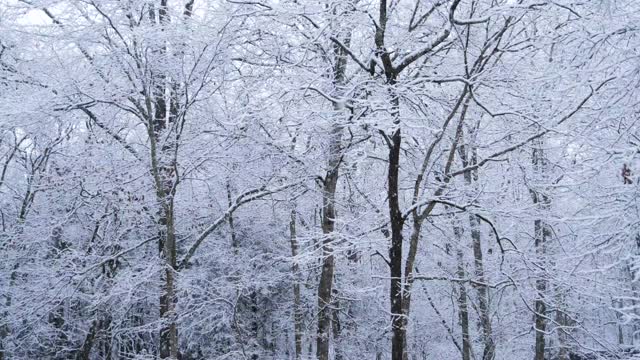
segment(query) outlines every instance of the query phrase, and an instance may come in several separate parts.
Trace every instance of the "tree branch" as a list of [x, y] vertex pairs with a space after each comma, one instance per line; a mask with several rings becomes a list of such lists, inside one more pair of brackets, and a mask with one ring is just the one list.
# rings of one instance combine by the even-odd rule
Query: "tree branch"
[[374, 75], [375, 71], [374, 63], [371, 64], [372, 66], [367, 67], [349, 48], [336, 38], [332, 36], [328, 38], [335, 44], [339, 47], [348, 55], [364, 70], [372, 75]]
[[247, 203], [264, 197], [299, 185], [308, 179], [306, 179], [296, 182], [287, 184], [268, 190], [263, 187], [247, 191], [237, 197], [230, 207], [198, 236], [195, 242], [189, 249], [184, 257], [179, 263], [178, 270], [184, 269], [197, 250], [207, 237], [221, 225], [241, 206]]
[[433, 41], [422, 48], [410, 54], [403, 58], [395, 69], [395, 73], [399, 73], [412, 63], [431, 51], [436, 47], [445, 41], [448, 37], [450, 33], [450, 28], [446, 27], [448, 28], [443, 29], [440, 33]]
[[[549, 128], [529, 137], [522, 141], [504, 149], [494, 153], [475, 164], [461, 169], [449, 174], [448, 177], [454, 177], [462, 174], [468, 171], [477, 169], [488, 163], [486, 162], [494, 161], [499, 157], [524, 146], [525, 145], [543, 136], [552, 131], [553, 129]], [[571, 118], [581, 110], [591, 97], [601, 89], [604, 85], [615, 78], [609, 78], [601, 83], [599, 86], [594, 89], [592, 88], [591, 92], [570, 112], [555, 123], [555, 126], [558, 126]]]
[[80, 110], [84, 112], [88, 117], [89, 115], [90, 120], [103, 130], [110, 136], [120, 144], [138, 160], [138, 161], [143, 162], [143, 160], [137, 152], [132, 148], [130, 144], [129, 144], [119, 135], [111, 130], [99, 121], [93, 112], [84, 107], [79, 107]]

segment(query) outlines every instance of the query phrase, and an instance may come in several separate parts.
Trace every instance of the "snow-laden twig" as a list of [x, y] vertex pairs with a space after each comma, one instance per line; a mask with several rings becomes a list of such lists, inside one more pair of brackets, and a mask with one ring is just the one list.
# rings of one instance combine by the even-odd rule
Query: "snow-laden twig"
[[252, 201], [257, 200], [269, 195], [300, 185], [309, 179], [305, 179], [283, 185], [270, 189], [263, 187], [250, 190], [247, 191], [237, 197], [229, 208], [210, 225], [202, 231], [179, 264], [178, 269], [184, 269], [197, 250], [207, 237], [229, 218], [237, 209], [243, 205]]

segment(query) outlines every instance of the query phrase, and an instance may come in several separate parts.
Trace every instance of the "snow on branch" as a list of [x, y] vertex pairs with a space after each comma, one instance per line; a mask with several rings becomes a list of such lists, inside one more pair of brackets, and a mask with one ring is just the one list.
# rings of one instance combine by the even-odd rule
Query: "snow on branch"
[[448, 27], [443, 29], [434, 40], [423, 47], [411, 53], [402, 59], [398, 65], [395, 69], [395, 73], [399, 73], [405, 68], [423, 56], [430, 52], [447, 39], [450, 33], [450, 28]]
[[[527, 138], [524, 140], [497, 152], [483, 159], [477, 163], [458, 170], [449, 174], [448, 177], [454, 177], [463, 174], [468, 171], [474, 170], [481, 167], [487, 163], [492, 161], [496, 161], [497, 158], [520, 148], [545, 135], [553, 130], [553, 128], [549, 128]], [[592, 88], [589, 94], [571, 111], [556, 122], [554, 126], [558, 126], [571, 118], [578, 113], [593, 96], [596, 93], [609, 82], [615, 78], [610, 78], [601, 83], [596, 88]]]
[[189, 249], [184, 257], [179, 264], [178, 269], [184, 269], [197, 250], [207, 237], [221, 225], [241, 206], [252, 201], [257, 200], [269, 195], [280, 192], [287, 189], [298, 186], [308, 179], [304, 179], [299, 181], [287, 184], [267, 190], [265, 186], [247, 191], [238, 196], [224, 213], [220, 216], [199, 235], [193, 245]]

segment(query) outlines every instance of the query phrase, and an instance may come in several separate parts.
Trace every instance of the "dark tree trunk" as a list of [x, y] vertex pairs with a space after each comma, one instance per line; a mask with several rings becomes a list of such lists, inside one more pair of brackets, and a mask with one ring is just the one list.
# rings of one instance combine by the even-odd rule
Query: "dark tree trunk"
[[[493, 360], [495, 356], [495, 349], [490, 312], [490, 300], [489, 287], [475, 284], [475, 288], [478, 296], [478, 309], [480, 320], [480, 328], [484, 345], [482, 360]], [[474, 274], [477, 281], [482, 284], [486, 284], [486, 278], [484, 268], [482, 242], [480, 230], [480, 222], [477, 216], [473, 214], [469, 214], [469, 221], [474, 259]], [[476, 149], [468, 144], [459, 147], [459, 151], [463, 167], [467, 167], [477, 163]], [[464, 180], [467, 185], [474, 187], [477, 180], [477, 171], [473, 171], [469, 170], [464, 173]]]
[[392, 336], [392, 360], [404, 360], [406, 337], [406, 319], [403, 312], [403, 287], [402, 283], [403, 275], [402, 271], [403, 249], [403, 233], [404, 220], [400, 209], [399, 198], [399, 167], [401, 143], [401, 131], [398, 127], [389, 139], [389, 160], [387, 181], [388, 183], [388, 196], [391, 224], [391, 246], [389, 250], [390, 273], [391, 277], [390, 284], [390, 301]]
[[[535, 347], [535, 351], [534, 360], [544, 360], [546, 343], [545, 335], [547, 322], [546, 317], [547, 307], [546, 302], [547, 282], [546, 275], [543, 273], [537, 277], [535, 284], [537, 296], [534, 305]], [[535, 248], [538, 261], [541, 269], [545, 269], [546, 245], [547, 241], [550, 236], [550, 231], [549, 226], [546, 222], [539, 218], [534, 221]], [[540, 139], [535, 145], [532, 157], [532, 162], [538, 179], [546, 179], [547, 163], [543, 149], [543, 143]], [[537, 189], [531, 189], [530, 192], [532, 196], [533, 203], [540, 212], [540, 217], [546, 213], [550, 205], [550, 200], [547, 194]]]
[[[298, 277], [299, 273], [299, 267], [295, 259], [292, 265], [292, 273], [294, 280], [293, 284], [294, 306], [293, 312], [294, 324], [295, 356], [296, 360], [300, 359], [302, 355], [302, 340], [304, 328], [303, 327], [303, 315], [302, 311], [300, 286]], [[290, 228], [291, 255], [295, 258], [298, 254], [299, 247], [297, 239], [296, 226], [296, 214], [295, 209], [291, 209]]]
[[[468, 298], [466, 287], [464, 283], [460, 282], [458, 286], [459, 295], [458, 293], [459, 320], [461, 329], [462, 341], [462, 360], [471, 360], [471, 345], [469, 327], [469, 321]], [[454, 225], [454, 233], [456, 237], [458, 249], [456, 251], [457, 267], [456, 276], [461, 279], [465, 279], [466, 275], [464, 260], [464, 255], [461, 247], [463, 236], [463, 229], [458, 225]]]
[[330, 158], [329, 164], [330, 168], [328, 171], [324, 180], [323, 189], [322, 229], [324, 237], [322, 245], [322, 252], [323, 256], [322, 267], [318, 289], [318, 327], [317, 334], [316, 355], [319, 360], [329, 360], [329, 349], [331, 325], [331, 300], [333, 289], [333, 281], [335, 266], [335, 260], [332, 247], [332, 243], [334, 236], [336, 212], [335, 205], [335, 194], [338, 178], [339, 154], [340, 140], [342, 129], [334, 129], [335, 133], [331, 135], [339, 141], [334, 144], [332, 140], [332, 145], [338, 145], [329, 150], [336, 152]]
[[[341, 114], [344, 110], [342, 104], [334, 103], [333, 106], [337, 119], [332, 125], [329, 141], [329, 145], [326, 174], [323, 181], [322, 233], [323, 231], [322, 252], [323, 256], [321, 274], [318, 289], [318, 324], [316, 340], [316, 355], [318, 360], [329, 360], [330, 334], [331, 330], [333, 281], [335, 269], [335, 260], [332, 242], [336, 239], [334, 234], [335, 228], [336, 212], [335, 203], [336, 189], [339, 177], [339, 170], [342, 159], [342, 142], [343, 126], [340, 122]], [[333, 83], [336, 93], [341, 93], [344, 84], [347, 61], [347, 55], [341, 47], [333, 45], [335, 64], [333, 68]], [[349, 34], [343, 41], [348, 45], [350, 41]]]

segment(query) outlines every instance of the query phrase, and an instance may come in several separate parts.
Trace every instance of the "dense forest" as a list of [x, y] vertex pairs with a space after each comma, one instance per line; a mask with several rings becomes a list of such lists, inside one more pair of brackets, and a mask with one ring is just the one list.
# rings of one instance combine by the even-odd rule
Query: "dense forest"
[[518, 360], [587, 360], [640, 358], [640, 150], [640, 2], [633, 0], [0, 0], [0, 360], [25, 359], [113, 360], [117, 359]]

